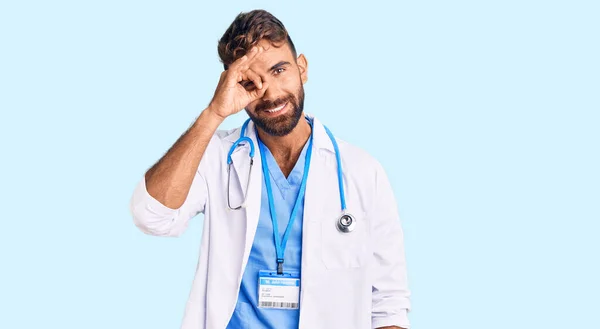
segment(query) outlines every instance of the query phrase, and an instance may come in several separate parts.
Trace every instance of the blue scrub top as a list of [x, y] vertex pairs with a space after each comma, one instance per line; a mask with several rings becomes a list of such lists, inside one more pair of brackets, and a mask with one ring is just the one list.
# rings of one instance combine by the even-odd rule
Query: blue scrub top
[[[262, 180], [261, 207], [259, 221], [248, 262], [245, 269], [235, 310], [226, 329], [254, 328], [258, 329], [267, 328], [287, 329], [298, 328], [299, 320], [299, 310], [287, 310], [258, 308], [258, 274], [260, 270], [276, 270], [276, 253], [273, 234], [273, 226], [270, 212], [265, 180]], [[309, 141], [304, 147], [295, 166], [287, 178], [285, 177], [268, 148], [264, 147], [273, 192], [273, 196], [279, 229], [279, 238], [283, 236], [300, 189]], [[284, 255], [284, 271], [296, 271], [301, 272], [301, 255], [304, 196], [302, 197], [288, 240]]]

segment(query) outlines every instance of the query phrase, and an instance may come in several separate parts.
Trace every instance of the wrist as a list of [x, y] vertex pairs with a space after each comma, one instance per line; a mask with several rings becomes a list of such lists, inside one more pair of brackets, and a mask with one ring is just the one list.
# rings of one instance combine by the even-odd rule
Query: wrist
[[202, 112], [207, 112], [207, 116], [208, 114], [211, 118], [220, 120], [222, 121], [226, 119], [227, 115], [220, 114], [224, 112], [218, 108], [216, 108], [213, 104], [209, 104], [209, 106]]
[[213, 112], [211, 109], [207, 108], [200, 113], [200, 114], [196, 119], [190, 128], [190, 130], [195, 131], [201, 131], [214, 133], [218, 129], [220, 125], [225, 119], [217, 113]]
[[226, 117], [222, 115], [211, 106], [209, 105], [206, 109], [202, 111], [201, 116], [202, 117], [206, 117], [206, 120], [208, 120], [213, 123], [217, 123], [217, 125], [218, 125], [224, 121]]

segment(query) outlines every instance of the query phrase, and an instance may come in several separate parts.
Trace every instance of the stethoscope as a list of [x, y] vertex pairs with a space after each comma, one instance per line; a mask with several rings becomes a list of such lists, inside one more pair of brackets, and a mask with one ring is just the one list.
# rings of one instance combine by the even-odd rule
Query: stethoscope
[[[227, 187], [227, 196], [228, 208], [231, 210], [238, 210], [246, 207], [246, 203], [251, 179], [254, 160], [255, 147], [253, 142], [250, 138], [245, 136], [246, 129], [251, 119], [247, 119], [242, 126], [241, 131], [240, 138], [234, 142], [229, 151], [227, 157], [228, 172]], [[230, 199], [230, 177], [232, 161], [231, 155], [241, 142], [247, 142], [250, 147], [249, 155], [250, 159], [249, 174], [243, 201], [238, 207], [232, 207]], [[336, 226], [339, 231], [343, 233], [349, 233], [353, 231], [356, 225], [356, 219], [347, 211], [342, 176], [341, 158], [338, 145], [331, 131], [324, 125], [325, 130], [331, 141], [334, 147], [337, 164], [337, 169], [338, 183], [342, 214], [336, 222]]]

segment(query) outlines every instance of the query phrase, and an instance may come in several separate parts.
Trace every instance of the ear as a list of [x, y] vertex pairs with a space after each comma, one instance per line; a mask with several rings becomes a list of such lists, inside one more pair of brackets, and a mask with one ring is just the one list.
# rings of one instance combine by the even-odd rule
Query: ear
[[297, 64], [299, 68], [301, 79], [303, 84], [307, 83], [308, 78], [307, 74], [308, 68], [308, 64], [306, 58], [303, 54], [300, 54], [297, 59]]

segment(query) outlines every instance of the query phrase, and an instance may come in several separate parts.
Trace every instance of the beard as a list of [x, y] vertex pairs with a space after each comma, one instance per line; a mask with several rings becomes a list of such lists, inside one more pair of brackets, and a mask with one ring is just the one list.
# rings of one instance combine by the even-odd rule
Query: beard
[[[246, 109], [248, 115], [256, 126], [260, 128], [268, 134], [274, 136], [280, 137], [289, 134], [296, 126], [302, 116], [304, 101], [304, 91], [301, 83], [296, 95], [290, 94], [287, 95], [274, 101], [265, 101], [257, 104], [252, 112]], [[293, 108], [289, 109], [286, 109], [286, 113], [273, 118], [266, 117], [262, 117], [261, 114], [264, 110], [271, 109], [281, 106], [286, 103]]]

